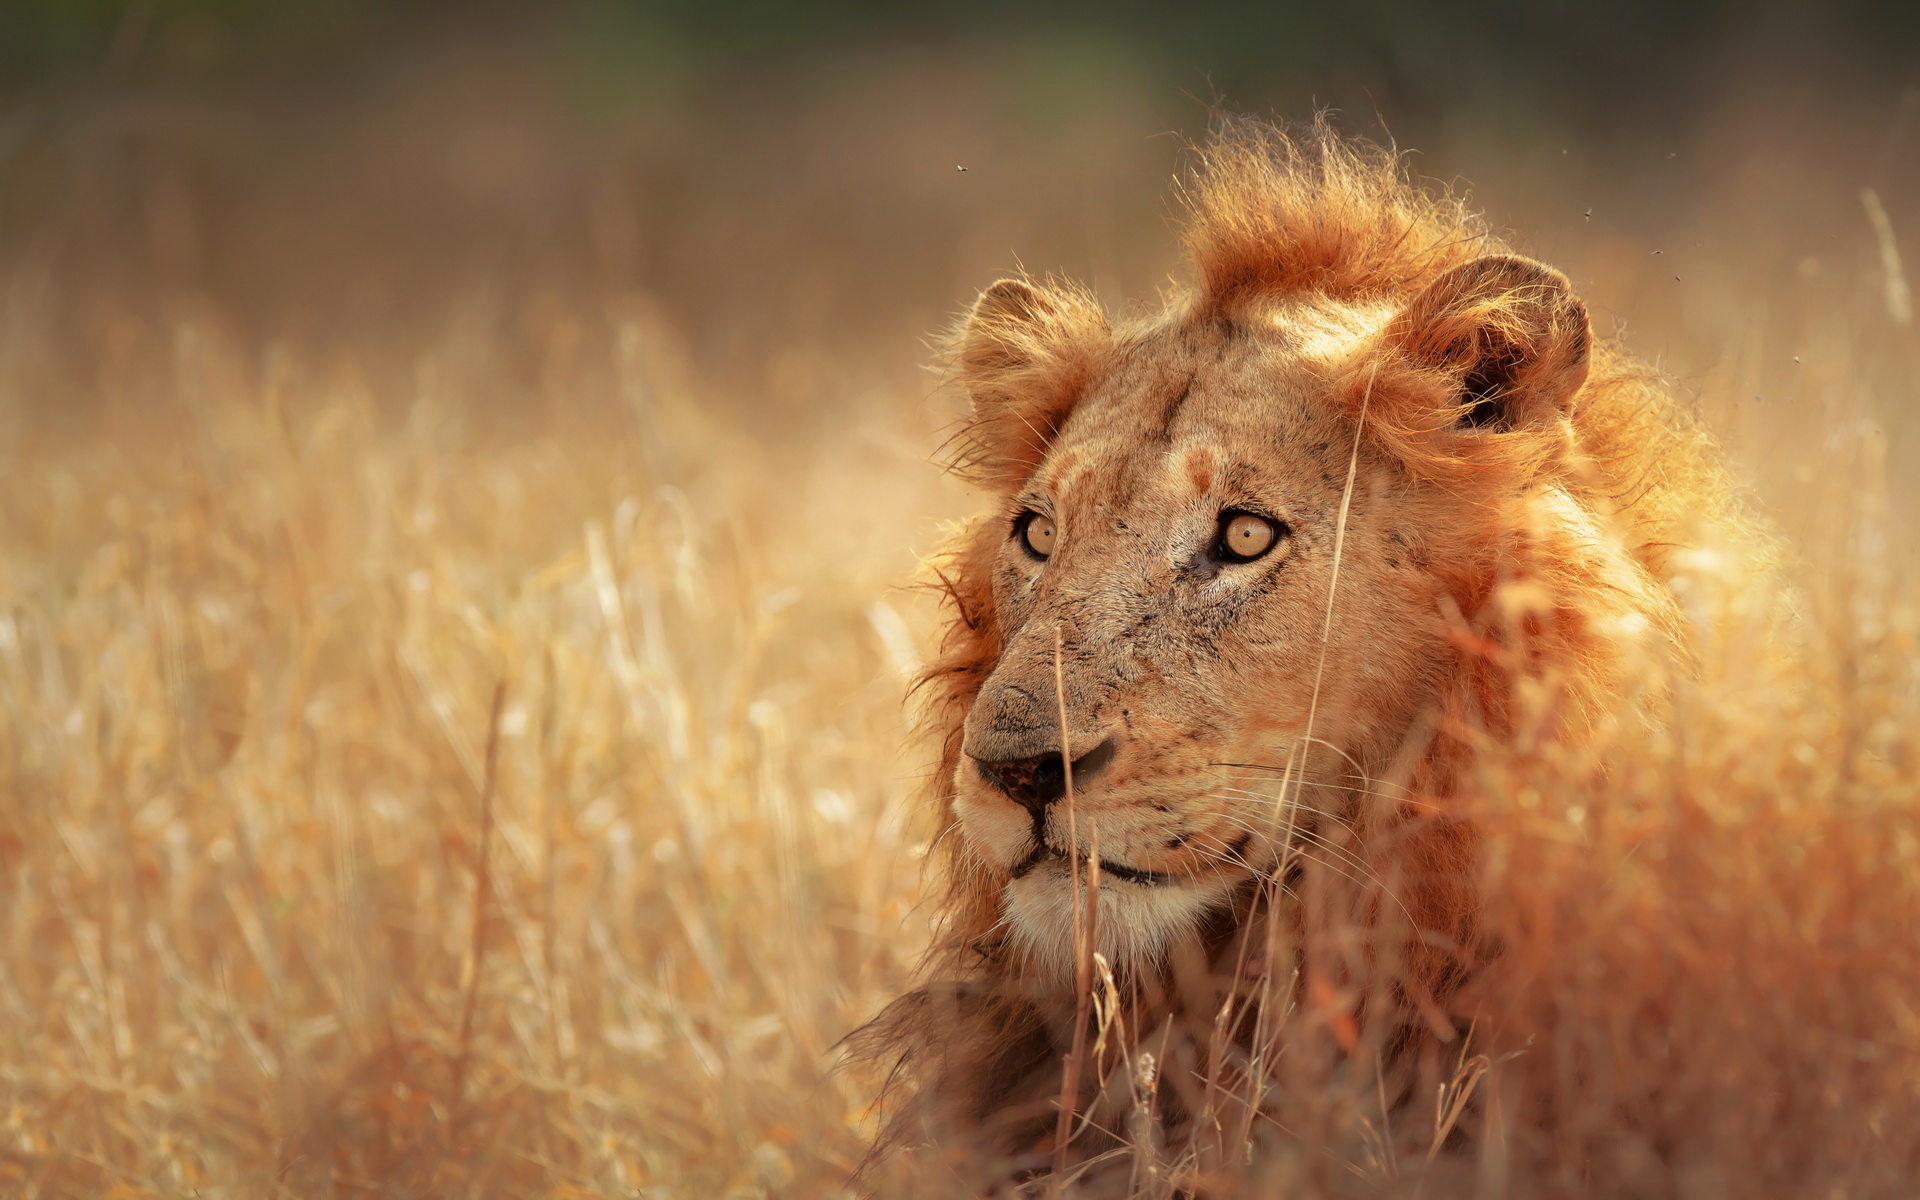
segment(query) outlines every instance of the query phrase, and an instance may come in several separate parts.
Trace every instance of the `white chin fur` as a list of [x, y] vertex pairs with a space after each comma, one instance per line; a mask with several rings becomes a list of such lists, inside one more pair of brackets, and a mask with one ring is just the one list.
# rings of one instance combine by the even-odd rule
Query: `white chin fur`
[[[1096, 948], [1116, 969], [1149, 967], [1163, 961], [1170, 946], [1193, 934], [1204, 916], [1227, 901], [1232, 891], [1226, 881], [1203, 877], [1178, 884], [1144, 885], [1106, 876], [1101, 883]], [[1033, 968], [1063, 977], [1071, 977], [1073, 965], [1073, 903], [1065, 867], [1050, 864], [1008, 884], [1002, 905], [1015, 945]]]

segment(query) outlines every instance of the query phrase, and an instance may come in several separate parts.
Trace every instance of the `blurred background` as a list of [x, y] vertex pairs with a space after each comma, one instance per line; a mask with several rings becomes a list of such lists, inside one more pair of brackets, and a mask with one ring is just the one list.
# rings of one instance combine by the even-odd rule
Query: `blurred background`
[[[111, 377], [134, 327], [161, 327], [185, 307], [246, 343], [356, 360], [376, 381], [408, 377], [422, 348], [455, 327], [484, 331], [502, 363], [461, 395], [500, 403], [499, 417], [542, 403], [526, 374], [559, 315], [603, 325], [607, 304], [643, 304], [678, 337], [716, 404], [765, 438], [848, 422], [858, 394], [910, 409], [924, 397], [925, 342], [988, 280], [1016, 265], [1080, 277], [1111, 302], [1149, 297], [1175, 267], [1168, 182], [1214, 106], [1297, 119], [1329, 106], [1345, 128], [1410, 150], [1415, 171], [1465, 189], [1530, 251], [1565, 268], [1638, 349], [1713, 403], [1854, 409], [1883, 425], [1898, 462], [1914, 454], [1910, 383], [1857, 372], [1832, 379], [1836, 315], [1875, 351], [1903, 322], [1888, 318], [1886, 265], [1920, 215], [1920, 12], [1889, 0], [1830, 3], [1281, 3], [897, 4], [844, 0], [712, 4], [661, 0], [448, 3], [438, 0], [13, 0], [0, 11], [0, 267], [47, 333], [10, 348], [8, 371], [62, 373], [61, 411], [127, 394]], [[1763, 476], [1798, 453], [1766, 442], [1748, 461]], [[1716, 413], [1734, 439], [1766, 417]], [[1874, 189], [1892, 241], [1878, 235], [1861, 190]], [[879, 427], [919, 438], [907, 416], [880, 414]], [[1903, 377], [1911, 358], [1875, 355]]]
[[[828, 1073], [833, 1043], [901, 988], [925, 939], [920, 751], [902, 697], [934, 619], [909, 586], [950, 523], [980, 504], [933, 461], [961, 407], [929, 368], [939, 336], [985, 284], [1015, 268], [1077, 277], [1115, 308], [1148, 303], [1178, 275], [1172, 181], [1215, 108], [1301, 119], [1329, 107], [1343, 129], [1398, 146], [1416, 173], [1464, 191], [1525, 250], [1569, 272], [1594, 312], [1704, 412], [1790, 545], [1806, 584], [1907, 596], [1920, 544], [1920, 363], [1909, 278], [1920, 241], [1920, 6], [1891, 0], [1077, 3], [838, 0], [5, 0], [0, 5], [0, 776], [0, 1189], [32, 1195], [827, 1195], [839, 1189], [873, 1127], [871, 1080]], [[1911, 655], [1912, 606], [1859, 616], [1852, 655]]]

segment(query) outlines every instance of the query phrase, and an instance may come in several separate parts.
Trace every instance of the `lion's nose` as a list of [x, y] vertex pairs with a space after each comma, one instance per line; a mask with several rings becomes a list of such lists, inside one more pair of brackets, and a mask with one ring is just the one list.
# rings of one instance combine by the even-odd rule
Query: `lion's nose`
[[[983, 779], [999, 789], [1010, 798], [1037, 814], [1063, 797], [1066, 789], [1065, 773], [1062, 768], [1063, 755], [1058, 750], [1033, 757], [1001, 761], [973, 760]], [[1114, 742], [1110, 737], [1073, 761], [1073, 782], [1076, 787], [1083, 787], [1108, 764], [1114, 754]]]

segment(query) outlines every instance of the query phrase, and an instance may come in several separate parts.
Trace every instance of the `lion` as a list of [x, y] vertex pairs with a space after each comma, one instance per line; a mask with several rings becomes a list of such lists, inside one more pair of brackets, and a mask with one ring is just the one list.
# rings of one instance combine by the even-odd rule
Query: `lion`
[[[934, 791], [946, 891], [924, 981], [854, 1036], [858, 1048], [892, 1065], [894, 1114], [881, 1150], [931, 1143], [958, 1151], [978, 1189], [1096, 1165], [1124, 1141], [1141, 1154], [1222, 1126], [1221, 1099], [1249, 1078], [1282, 1010], [1318, 1007], [1336, 1044], [1353, 1053], [1361, 1015], [1387, 1029], [1380, 1060], [1397, 1071], [1461, 1029], [1461, 986], [1496, 952], [1474, 923], [1475, 841], [1466, 794], [1484, 752], [1580, 741], [1605, 721], [1658, 718], [1661, 670], [1686, 670], [1690, 627], [1670, 582], [1683, 549], [1703, 529], [1738, 542], [1747, 521], [1710, 434], [1616, 341], [1598, 336], [1567, 275], [1515, 252], [1455, 195], [1411, 180], [1397, 154], [1315, 123], [1298, 130], [1238, 117], [1217, 123], [1182, 187], [1192, 279], [1154, 311], [1119, 321], [1072, 283], [1022, 276], [987, 286], [951, 340], [951, 370], [972, 412], [955, 441], [957, 468], [993, 498], [937, 563], [949, 613], [940, 654], [922, 680], [940, 753]], [[1389, 930], [1355, 946], [1339, 929]]]

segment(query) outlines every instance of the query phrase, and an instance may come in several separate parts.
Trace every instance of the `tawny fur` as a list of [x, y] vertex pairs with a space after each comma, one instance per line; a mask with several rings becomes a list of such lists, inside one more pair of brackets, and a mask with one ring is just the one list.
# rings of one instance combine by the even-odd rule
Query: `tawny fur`
[[[1586, 312], [1559, 273], [1517, 257], [1455, 197], [1410, 183], [1394, 155], [1316, 124], [1296, 133], [1235, 119], [1217, 127], [1182, 188], [1194, 282], [1156, 315], [1115, 327], [1086, 292], [1059, 283], [1009, 279], [987, 290], [953, 341], [952, 366], [975, 414], [957, 440], [956, 466], [998, 498], [937, 563], [951, 611], [938, 657], [921, 681], [941, 755], [932, 790], [947, 888], [927, 980], [855, 1037], [858, 1049], [895, 1066], [889, 1148], [926, 1142], [964, 1149], [987, 1182], [1045, 1168], [1075, 1010], [1071, 964], [1062, 964], [1061, 886], [1018, 877], [1016, 859], [1068, 834], [1061, 819], [1030, 820], [980, 777], [969, 758], [1057, 750], [1059, 705], [1077, 748], [1113, 740], [1114, 763], [1080, 799], [1076, 847], [1100, 821], [1103, 857], [1183, 882], [1154, 888], [1110, 882], [1098, 942], [1128, 1006], [1124, 1039], [1173, 1049], [1156, 1115], [1170, 1137], [1210, 1098], [1185, 1081], [1224, 1071], [1259, 1021], [1253, 1007], [1358, 968], [1269, 961], [1273, 946], [1310, 958], [1328, 918], [1299, 887], [1283, 919], [1273, 897], [1306, 838], [1330, 839], [1395, 882], [1394, 895], [1350, 894], [1340, 919], [1378, 920], [1390, 905], [1406, 926], [1391, 985], [1412, 1026], [1445, 1030], [1454, 987], [1487, 953], [1473, 930], [1474, 839], [1461, 802], [1479, 749], [1580, 739], [1619, 712], [1623, 689], [1688, 661], [1685, 623], [1667, 585], [1676, 552], [1703, 535], [1756, 547], [1709, 436], [1648, 369], [1587, 327]], [[1242, 494], [1286, 509], [1281, 557], [1242, 569], [1180, 558], [1206, 513]], [[1038, 505], [1061, 522], [1061, 549], [1041, 563], [1014, 544], [1020, 510]], [[1078, 1103], [1098, 1108], [1114, 1086], [1110, 1063], [1089, 1068]], [[1053, 694], [1048, 656], [1058, 635], [1066, 690]], [[1640, 711], [1654, 715], [1659, 687], [1641, 685]], [[1224, 1034], [1214, 1020], [1229, 996], [1237, 1006]], [[1298, 812], [1277, 811], [1285, 779]], [[1092, 1130], [1076, 1156], [1104, 1144]]]

